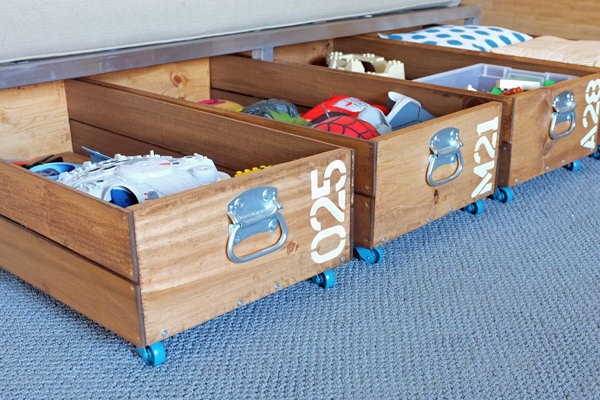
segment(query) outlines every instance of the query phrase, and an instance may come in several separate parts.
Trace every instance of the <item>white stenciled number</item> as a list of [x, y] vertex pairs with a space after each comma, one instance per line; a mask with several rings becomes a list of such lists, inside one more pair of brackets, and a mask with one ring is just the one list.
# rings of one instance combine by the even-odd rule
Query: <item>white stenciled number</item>
[[584, 137], [580, 141], [581, 146], [591, 149], [595, 149], [596, 145], [596, 135], [598, 131], [598, 126], [600, 110], [600, 79], [595, 79], [597, 80], [590, 81], [586, 89], [586, 93], [585, 97], [587, 105], [584, 111], [583, 118], [583, 127], [587, 129], [590, 125], [589, 118], [591, 115], [592, 125], [593, 125]]
[[[311, 171], [311, 196], [314, 201], [310, 211], [310, 222], [311, 226], [317, 233], [311, 244], [311, 258], [316, 263], [323, 263], [333, 259], [340, 255], [345, 246], [347, 233], [343, 224], [345, 220], [346, 198], [346, 191], [344, 188], [347, 178], [347, 173], [346, 166], [342, 160], [335, 160], [328, 165], [323, 174], [322, 183], [320, 183], [319, 171], [315, 170]], [[331, 237], [338, 237], [339, 241], [337, 247], [330, 251], [322, 255], [317, 249], [320, 242]], [[317, 214], [320, 209], [324, 209], [329, 214], [340, 224], [323, 229], [321, 221], [317, 218]], [[334, 191], [332, 194], [332, 188], [331, 177], [334, 171], [338, 171], [340, 175], [338, 181], [333, 185]], [[337, 205], [330, 197], [333, 193], [338, 195], [333, 198], [337, 200]]]
[[[481, 178], [482, 178], [478, 185], [472, 193], [472, 198], [478, 197], [486, 193], [491, 193], [493, 186], [493, 176], [491, 172], [495, 168], [498, 138], [499, 117], [495, 117], [494, 119], [480, 124], [476, 127], [479, 138], [475, 146], [474, 159], [477, 165], [474, 168], [474, 173]], [[487, 160], [492, 159], [483, 163], [484, 159]]]

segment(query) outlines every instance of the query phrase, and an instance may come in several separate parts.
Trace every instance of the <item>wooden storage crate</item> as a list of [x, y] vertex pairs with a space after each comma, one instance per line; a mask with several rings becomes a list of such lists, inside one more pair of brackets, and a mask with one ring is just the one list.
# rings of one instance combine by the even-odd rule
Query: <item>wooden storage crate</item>
[[[212, 158], [220, 170], [230, 173], [259, 164], [273, 165], [267, 169], [125, 208], [118, 207], [4, 161], [0, 161], [0, 266], [78, 311], [139, 347], [144, 347], [343, 263], [351, 257], [352, 150], [166, 102], [155, 101], [110, 88], [79, 81], [55, 82], [0, 91], [0, 159], [27, 159], [41, 155], [62, 153], [67, 161], [77, 162], [86, 159], [80, 154], [82, 144], [108, 154], [143, 154], [153, 150], [162, 155], [178, 156], [199, 153]], [[284, 206], [279, 212], [287, 226], [287, 240], [271, 253], [247, 262], [232, 262], [226, 251], [229, 233], [228, 203], [248, 190], [265, 186], [277, 189], [279, 202]], [[253, 235], [233, 248], [238, 257], [272, 246], [282, 236], [283, 224], [279, 221], [273, 232]]]
[[[381, 253], [377, 247], [408, 232], [473, 203], [493, 193], [495, 189], [498, 135], [501, 123], [501, 103], [491, 101], [495, 96], [474, 96], [468, 93], [451, 93], [421, 84], [328, 70], [318, 67], [290, 63], [264, 62], [240, 56], [222, 56], [95, 76], [90, 78], [96, 83], [121, 90], [133, 96], [145, 97], [147, 102], [168, 102], [193, 109], [202, 109], [217, 114], [294, 133], [306, 137], [322, 140], [355, 150], [355, 211], [354, 232], [355, 244], [363, 249], [377, 249], [367, 253], [366, 259], [376, 261]], [[419, 100], [425, 108], [439, 118], [387, 134], [369, 141], [315, 130], [239, 113], [196, 104], [200, 100], [212, 98], [233, 100], [245, 105], [267, 98], [286, 99], [305, 111], [334, 95], [341, 94], [358, 97], [370, 103], [387, 104], [387, 91], [396, 91]], [[438, 132], [451, 127], [460, 130], [464, 168], [456, 180], [440, 186], [429, 186], [426, 178], [432, 153], [430, 141]], [[451, 176], [458, 169], [455, 164], [436, 170], [434, 177], [438, 180]]]
[[[325, 66], [325, 58], [328, 52], [337, 51], [348, 53], [371, 53], [390, 59], [401, 60], [405, 65], [406, 79], [415, 79], [480, 63], [492, 64], [539, 72], [549, 72], [576, 76], [577, 78], [539, 89], [511, 96], [492, 95], [503, 104], [503, 122], [498, 179], [498, 186], [511, 187], [548, 172], [564, 166], [570, 169], [578, 169], [579, 160], [597, 151], [598, 135], [598, 116], [600, 112], [600, 70], [596, 68], [481, 52], [383, 39], [371, 36], [357, 36], [279, 48], [274, 54], [277, 59]], [[570, 135], [559, 139], [552, 139], [549, 134], [554, 109], [553, 100], [560, 94], [568, 91], [574, 92], [576, 105], [576, 127]], [[470, 92], [466, 90], [430, 85], [450, 95], [468, 94], [488, 99], [490, 94]], [[566, 123], [559, 129], [566, 130]]]

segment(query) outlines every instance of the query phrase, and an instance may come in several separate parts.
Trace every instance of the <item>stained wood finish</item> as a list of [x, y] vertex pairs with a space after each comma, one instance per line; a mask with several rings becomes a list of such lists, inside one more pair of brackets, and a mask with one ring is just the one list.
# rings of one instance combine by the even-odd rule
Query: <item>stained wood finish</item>
[[[474, 97], [468, 94], [455, 94], [445, 90], [440, 91], [430, 85], [406, 82], [388, 78], [372, 77], [368, 79], [362, 75], [329, 70], [314, 66], [288, 63], [284, 62], [270, 63], [232, 56], [211, 58], [211, 79], [213, 88], [266, 98], [279, 98], [289, 100], [295, 104], [311, 108], [333, 95], [344, 94], [356, 96], [368, 102], [387, 105], [387, 92], [397, 91], [417, 99], [431, 112], [437, 115], [445, 115], [488, 101], [483, 97]], [[374, 145], [370, 142], [329, 133], [318, 132], [310, 129], [294, 127], [250, 116], [238, 116], [248, 121], [252, 120], [288, 131], [354, 149], [356, 153], [355, 189], [359, 194], [373, 195], [376, 180], [373, 166], [376, 161], [373, 155]], [[244, 70], [246, 74], [236, 74], [240, 70]]]
[[438, 46], [397, 41], [364, 36], [336, 39], [333, 43], [334, 51], [351, 52], [370, 52], [388, 58], [401, 60], [405, 65], [406, 79], [414, 79], [438, 73], [479, 63], [487, 63], [540, 72], [551, 72], [579, 76], [589, 75], [598, 71], [594, 68], [565, 63], [542, 61], [528, 58], [442, 47]]
[[[495, 119], [499, 122], [501, 111], [501, 103], [488, 103], [447, 116], [441, 117], [409, 128], [394, 132], [377, 139], [378, 143], [378, 159], [377, 168], [378, 184], [375, 196], [374, 247], [383, 244], [477, 200], [493, 193], [497, 163], [499, 132], [490, 129], [478, 135], [478, 126]], [[457, 179], [444, 185], [433, 187], [426, 184], [426, 178], [430, 154], [429, 141], [434, 134], [447, 127], [453, 127], [460, 130], [460, 138], [463, 143], [461, 150], [464, 161], [463, 171]], [[495, 166], [489, 169], [489, 190], [475, 194], [476, 189], [484, 178], [476, 174], [476, 166], [490, 162]], [[484, 150], [485, 146], [479, 141], [482, 136], [488, 137], [490, 143], [495, 149], [491, 155]], [[453, 171], [446, 170], [446, 176], [450, 176]], [[476, 163], [476, 158], [480, 156], [480, 162]]]
[[[454, 94], [447, 91], [439, 91], [429, 85], [388, 78], [372, 77], [345, 71], [335, 71], [312, 65], [283, 62], [264, 62], [236, 56], [211, 57], [211, 83], [213, 88], [264, 98], [280, 98], [291, 101], [299, 105], [311, 108], [333, 95], [345, 94], [359, 97], [367, 102], [386, 105], [388, 100], [387, 95], [388, 91], [396, 91], [417, 99], [435, 115], [446, 115], [476, 105], [484, 103], [486, 99], [493, 100], [498, 96], [479, 94], [475, 96], [469, 93]], [[235, 73], [243, 69], [244, 74]]]
[[[561, 167], [570, 162], [586, 157], [594, 151], [595, 147], [591, 148], [582, 146], [586, 143], [584, 139], [594, 125], [589, 123], [586, 127], [583, 123], [586, 106], [586, 89], [589, 82], [600, 78], [600, 73], [568, 81], [543, 89], [524, 93], [515, 97], [515, 107], [512, 138], [512, 149], [510, 171], [509, 175], [502, 175], [499, 184], [503, 186], [513, 186], [540, 175]], [[575, 94], [577, 127], [569, 137], [554, 140], [549, 135], [549, 128], [551, 124], [551, 116], [554, 110], [552, 104], [553, 99], [563, 91], [571, 91]], [[564, 132], [567, 128], [567, 124], [558, 127], [560, 132]], [[597, 146], [598, 140], [597, 132], [592, 139]], [[586, 118], [591, 121], [589, 114]]]
[[136, 280], [135, 267], [131, 244], [128, 213], [123, 209], [84, 194], [65, 185], [60, 184], [19, 167], [0, 161], [0, 180], [4, 191], [0, 199], [0, 214], [100, 264], [129, 279]]
[[[504, 103], [503, 113], [502, 146], [501, 163], [497, 183], [502, 186], [513, 186], [586, 156], [593, 152], [592, 148], [582, 146], [581, 141], [592, 127], [585, 127], [579, 122], [577, 128], [570, 137], [553, 141], [548, 134], [553, 111], [552, 100], [560, 91], [571, 90], [576, 94], [577, 110], [577, 119], [581, 123], [586, 106], [585, 92], [589, 82], [598, 78], [598, 69], [570, 64], [551, 62], [494, 54], [387, 40], [367, 36], [333, 39], [332, 49], [336, 51], [349, 52], [371, 52], [389, 58], [401, 59], [405, 64], [408, 78], [412, 79], [479, 63], [488, 63], [541, 72], [552, 72], [577, 76], [578, 78], [570, 81], [507, 98], [503, 96], [494, 97]], [[468, 90], [445, 88], [452, 93], [468, 93]], [[285, 54], [293, 54], [292, 49], [288, 48]]]
[[160, 65], [137, 69], [127, 70], [93, 76], [92, 78], [99, 81], [111, 83], [129, 87], [133, 87], [153, 93], [161, 94], [171, 97], [193, 101], [198, 101], [210, 98], [210, 82], [209, 63], [208, 59], [194, 60]]
[[0, 158], [9, 159], [27, 159], [46, 154], [55, 154], [71, 150], [70, 135], [68, 122], [67, 107], [63, 82], [59, 81], [44, 84], [0, 90], [0, 139], [3, 143], [0, 147]]
[[[318, 155], [272, 167], [263, 171], [211, 185], [201, 190], [183, 193], [133, 207], [136, 235], [138, 239], [138, 252], [146, 332], [149, 342], [163, 339], [162, 332], [166, 330], [169, 336], [239, 307], [333, 267], [350, 258], [351, 247], [350, 228], [352, 187], [351, 182], [351, 152], [347, 149], [338, 149]], [[228, 231], [227, 203], [247, 189], [265, 185], [277, 187], [283, 208], [281, 212], [289, 228], [289, 236], [284, 247], [273, 253], [249, 262], [237, 264], [230, 261], [226, 254]], [[347, 233], [344, 249], [340, 256], [321, 265], [311, 260], [311, 244], [317, 232], [310, 226], [310, 212], [313, 202], [311, 195], [311, 171], [317, 170], [320, 177], [330, 161], [342, 160], [348, 172], [348, 178], [343, 186], [345, 203], [343, 227]], [[235, 249], [242, 254], [268, 247], [279, 239], [272, 234], [260, 238], [251, 238], [249, 244]], [[322, 208], [316, 215], [324, 228], [340, 224]], [[317, 250], [322, 254], [335, 249], [340, 239], [336, 236], [320, 243]], [[331, 179], [332, 186], [339, 180], [336, 172]], [[333, 194], [329, 196], [337, 205], [339, 196]]]
[[[128, 91], [115, 90], [116, 86], [108, 84], [93, 84], [82, 81], [69, 81], [66, 86], [69, 99], [69, 111], [72, 119], [126, 136], [185, 154], [199, 153], [210, 157], [216, 164], [224, 166], [232, 170], [238, 170], [258, 165], [274, 165], [308, 156], [333, 149], [332, 145], [312, 140], [308, 140], [231, 118], [225, 118], [217, 114], [203, 111], [206, 107], [198, 109], [181, 105], [175, 100], [171, 102], [143, 95], [144, 92], [132, 90]], [[93, 111], [99, 109], [103, 110], [103, 114]], [[183, 100], [182, 104], [192, 104]], [[261, 138], [249, 141], [248, 138]]]
[[74, 150], [81, 154], [88, 154], [80, 147], [84, 146], [111, 156], [118, 153], [127, 155], [148, 154], [149, 151], [154, 150], [156, 154], [180, 157], [185, 154], [180, 153], [149, 143], [140, 141], [92, 126], [88, 125], [72, 120], [70, 123]]
[[469, 5], [479, 4], [482, 8], [481, 24], [505, 27], [535, 35], [552, 35], [572, 39], [600, 40], [600, 27], [597, 22], [600, 14], [600, 3], [596, 0], [531, 0], [524, 2], [513, 0], [464, 0], [462, 4]]
[[375, 247], [373, 238], [375, 217], [374, 213], [375, 211], [375, 198], [371, 196], [367, 196], [359, 194], [355, 194], [354, 205], [354, 223], [353, 228], [354, 238], [354, 242], [356, 246], [371, 248]]
[[141, 320], [138, 312], [135, 285], [98, 265], [39, 235], [3, 217], [0, 217], [0, 266], [10, 272], [127, 340], [139, 346], [145, 345], [141, 333]]

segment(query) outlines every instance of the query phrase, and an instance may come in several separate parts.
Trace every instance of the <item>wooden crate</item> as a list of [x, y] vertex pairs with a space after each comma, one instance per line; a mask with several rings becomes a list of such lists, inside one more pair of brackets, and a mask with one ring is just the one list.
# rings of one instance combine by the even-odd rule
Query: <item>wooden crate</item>
[[[493, 64], [534, 71], [573, 75], [577, 78], [540, 89], [512, 96], [493, 95], [497, 100], [503, 102], [503, 122], [498, 180], [498, 186], [510, 187], [566, 165], [570, 167], [577, 165], [576, 161], [597, 151], [598, 112], [600, 105], [600, 70], [596, 68], [488, 53], [388, 40], [367, 36], [357, 36], [281, 48], [274, 55], [278, 59], [324, 66], [327, 52], [338, 51], [349, 53], [373, 53], [388, 59], [398, 59], [404, 62], [407, 79], [414, 79], [479, 63]], [[571, 91], [575, 94], [577, 126], [570, 136], [559, 139], [552, 139], [549, 134], [553, 110], [552, 100], [563, 91]], [[429, 85], [450, 95], [469, 94], [489, 99], [488, 93], [476, 93], [461, 89]]]
[[[239, 56], [224, 56], [96, 76], [91, 78], [94, 82], [158, 102], [169, 102], [192, 109], [204, 109], [216, 114], [287, 131], [304, 137], [322, 140], [355, 150], [355, 214], [354, 231], [355, 243], [361, 247], [373, 249], [408, 232], [490, 195], [495, 189], [495, 181], [498, 134], [501, 123], [501, 103], [491, 101], [496, 96], [474, 96], [468, 93], [458, 94], [431, 88], [426, 85], [328, 70], [319, 67], [290, 63], [262, 62]], [[267, 98], [286, 99], [305, 111], [334, 95], [343, 94], [358, 97], [370, 103], [386, 104], [388, 91], [396, 91], [415, 98], [427, 109], [439, 118], [378, 137], [370, 141], [328, 133], [235, 112], [195, 104], [199, 100], [213, 98], [233, 100], [245, 105]], [[431, 152], [429, 142], [433, 135], [450, 126], [460, 130], [464, 168], [458, 179], [440, 186], [429, 186], [426, 179]], [[457, 168], [456, 164], [437, 170], [434, 178], [439, 179], [451, 176]]]
[[[178, 156], [199, 153], [211, 157], [220, 169], [230, 173], [259, 164], [273, 165], [267, 169], [125, 208], [118, 207], [4, 161], [0, 161], [0, 266], [78, 311], [139, 347], [146, 346], [334, 267], [348, 260], [351, 255], [352, 170], [353, 151], [343, 148], [166, 102], [161, 102], [81, 81], [49, 83], [0, 91], [0, 159], [24, 159], [47, 154], [63, 153], [65, 161], [78, 162], [85, 160], [80, 147], [84, 145], [108, 154], [143, 154], [154, 149], [158, 154]], [[226, 251], [229, 234], [228, 202], [250, 189], [264, 186], [275, 187], [283, 209], [279, 212], [287, 224], [288, 236], [284, 244], [271, 253], [247, 262], [232, 262]], [[254, 235], [234, 247], [238, 256], [271, 247], [281, 236], [282, 226], [280, 222], [274, 232]]]

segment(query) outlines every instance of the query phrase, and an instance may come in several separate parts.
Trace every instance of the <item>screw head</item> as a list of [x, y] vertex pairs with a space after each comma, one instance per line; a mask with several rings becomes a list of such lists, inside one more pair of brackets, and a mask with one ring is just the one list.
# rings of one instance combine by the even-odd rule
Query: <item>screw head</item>
[[168, 330], [163, 330], [162, 334], [161, 332], [162, 337], [165, 337], [166, 338], [169, 334]]
[[346, 261], [346, 257], [344, 256], [343, 255], [340, 259], [341, 262], [345, 262]]

